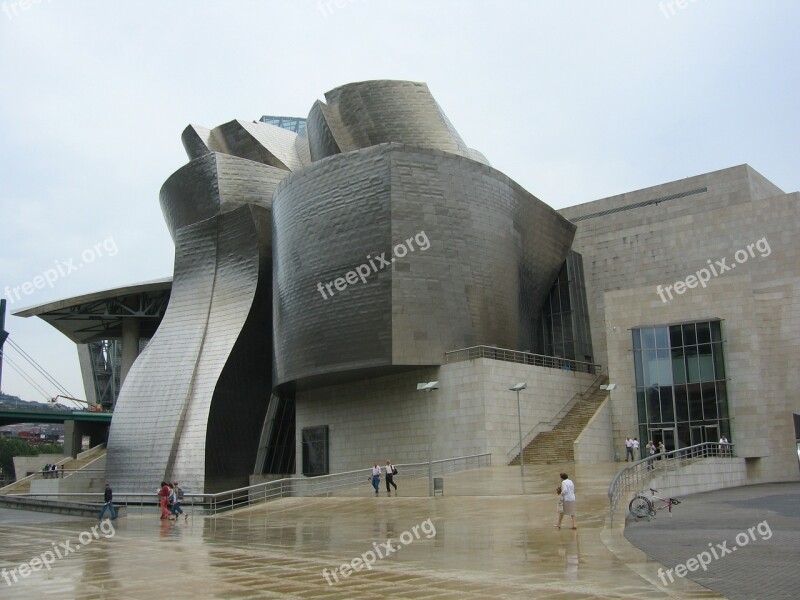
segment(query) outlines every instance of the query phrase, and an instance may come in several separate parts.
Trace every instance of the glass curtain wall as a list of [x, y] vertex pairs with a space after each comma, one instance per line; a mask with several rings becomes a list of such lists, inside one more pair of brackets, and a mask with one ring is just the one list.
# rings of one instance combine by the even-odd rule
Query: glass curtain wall
[[667, 451], [705, 442], [717, 442], [723, 434], [732, 442], [728, 406], [723, 343], [720, 319], [697, 322], [638, 328], [632, 330], [637, 402], [640, 438], [645, 445], [651, 439], [656, 445], [663, 441]]

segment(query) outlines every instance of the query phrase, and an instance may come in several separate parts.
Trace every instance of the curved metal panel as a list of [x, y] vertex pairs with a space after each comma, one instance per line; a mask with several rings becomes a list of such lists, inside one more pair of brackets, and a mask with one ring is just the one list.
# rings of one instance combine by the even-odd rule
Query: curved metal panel
[[189, 125], [184, 130], [181, 135], [182, 144], [190, 160], [193, 160], [211, 152], [214, 150], [211, 140], [211, 131], [204, 127], [196, 125]]
[[212, 138], [223, 153], [265, 164], [284, 170], [293, 170], [303, 166], [295, 148], [296, 133], [273, 125], [262, 123], [250, 123], [238, 120], [234, 120], [213, 129], [211, 133]]
[[120, 393], [110, 433], [107, 472], [121, 491], [146, 489], [165, 478], [178, 479], [191, 491], [211, 491], [248, 482], [270, 393], [271, 244], [270, 199], [279, 180], [288, 172], [240, 158], [214, 154], [197, 159], [174, 174], [162, 188], [161, 201], [176, 244], [175, 273], [170, 303], [158, 331], [133, 366]]
[[324, 104], [317, 100], [312, 106], [307, 118], [307, 131], [311, 161], [314, 161], [338, 154], [342, 151], [335, 138], [325, 114], [323, 111]]
[[181, 227], [207, 219], [221, 212], [231, 211], [245, 204], [255, 204], [267, 207], [271, 205], [271, 192], [286, 175], [288, 171], [221, 153], [211, 153], [194, 160], [182, 167], [167, 179], [160, 192], [160, 202], [165, 220], [172, 235]]
[[[273, 286], [275, 385], [331, 374], [380, 367], [440, 364], [446, 350], [484, 344], [524, 350], [533, 347], [532, 323], [570, 247], [576, 227], [497, 170], [452, 154], [397, 144], [387, 144], [322, 160], [289, 176], [275, 191], [273, 207]], [[347, 274], [363, 266], [364, 278], [344, 284]], [[383, 253], [383, 262], [370, 261]]]
[[[348, 84], [327, 92], [325, 96], [330, 106], [328, 120], [342, 153], [383, 143], [396, 142], [425, 148], [441, 150], [463, 156], [469, 156], [468, 148], [437, 103], [424, 83], [406, 81], [376, 80]], [[332, 119], [336, 121], [347, 135], [338, 135]]]

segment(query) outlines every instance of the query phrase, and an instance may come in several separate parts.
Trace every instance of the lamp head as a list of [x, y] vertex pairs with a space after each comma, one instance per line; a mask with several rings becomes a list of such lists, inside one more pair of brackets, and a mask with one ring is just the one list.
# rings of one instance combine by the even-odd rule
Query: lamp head
[[430, 391], [438, 389], [439, 381], [431, 381], [433, 382], [421, 383], [417, 383], [417, 391]]
[[513, 385], [508, 389], [511, 391], [516, 391], [518, 392], [522, 390], [527, 388], [527, 383], [525, 382], [521, 382]]

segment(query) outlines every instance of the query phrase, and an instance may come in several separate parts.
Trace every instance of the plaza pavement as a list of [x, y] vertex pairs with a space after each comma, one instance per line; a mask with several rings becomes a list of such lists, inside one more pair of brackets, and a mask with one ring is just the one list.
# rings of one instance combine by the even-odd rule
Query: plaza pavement
[[[397, 478], [400, 495], [375, 497], [369, 483], [331, 498], [287, 498], [214, 518], [195, 513], [188, 521], [159, 522], [157, 508], [116, 520], [113, 536], [100, 535], [75, 550], [82, 533], [85, 542], [95, 521], [0, 510], [0, 568], [17, 570], [17, 583], [0, 579], [0, 598], [142, 599], [165, 598], [392, 598], [443, 599], [516, 598], [581, 599], [722, 598], [685, 578], [664, 587], [656, 576], [660, 565], [623, 538], [623, 519], [617, 519], [613, 530], [606, 527], [608, 513], [607, 486], [621, 463], [595, 465], [527, 466], [524, 495], [517, 467], [494, 467], [445, 476], [445, 496], [427, 498], [427, 479]], [[578, 498], [578, 530], [553, 528], [559, 471], [567, 470], [575, 481]], [[45, 568], [20, 577], [19, 566], [70, 540], [72, 552]], [[396, 549], [367, 568], [354, 559], [371, 560], [370, 552], [387, 553], [387, 540]], [[672, 518], [676, 526], [691, 512], [683, 510]], [[349, 573], [341, 567], [345, 562], [362, 569]], [[9, 521], [9, 512], [19, 513]]]
[[[720, 592], [732, 600], [793, 600], [800, 596], [800, 482], [746, 486], [692, 495], [674, 509], [676, 513], [672, 519], [661, 515], [651, 521], [630, 519], [625, 529], [625, 538], [665, 566], [661, 578], [671, 586], [670, 579], [677, 579], [673, 568], [706, 552], [702, 559], [706, 566], [706, 570], [693, 563], [694, 570], [685, 574], [695, 581]], [[667, 567], [673, 569], [673, 573], [666, 574]]]

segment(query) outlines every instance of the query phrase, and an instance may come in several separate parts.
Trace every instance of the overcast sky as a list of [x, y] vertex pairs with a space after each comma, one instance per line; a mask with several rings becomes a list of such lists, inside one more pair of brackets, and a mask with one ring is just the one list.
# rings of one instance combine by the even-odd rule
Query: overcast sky
[[[800, 5], [796, 0], [679, 0], [578, 1], [379, 0], [169, 1], [29, 0], [29, 5], [7, 0], [0, 5], [0, 158], [0, 293], [33, 280], [48, 269], [93, 253], [92, 263], [8, 304], [8, 311], [107, 288], [172, 275], [173, 247], [160, 210], [158, 192], [165, 179], [187, 161], [179, 136], [189, 122], [213, 127], [236, 118], [252, 121], [264, 114], [306, 116], [313, 102], [338, 84], [371, 79], [405, 79], [425, 82], [467, 144], [483, 152], [491, 163], [555, 209], [747, 162], [786, 192], [800, 190], [798, 159], [800, 88], [798, 25]], [[85, 397], [74, 344], [40, 320], [7, 316], [6, 328], [14, 340], [78, 397]], [[45, 399], [6, 364], [3, 373], [2, 391], [33, 400]], [[6, 355], [19, 364], [19, 355], [6, 344]], [[36, 377], [52, 397], [56, 388]]]

